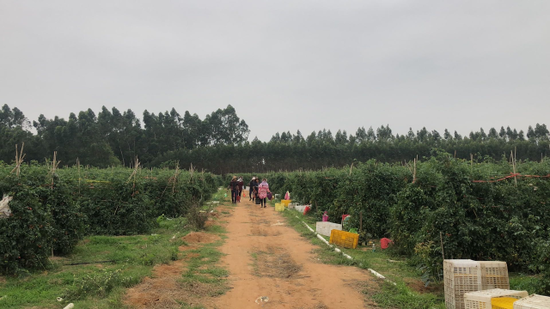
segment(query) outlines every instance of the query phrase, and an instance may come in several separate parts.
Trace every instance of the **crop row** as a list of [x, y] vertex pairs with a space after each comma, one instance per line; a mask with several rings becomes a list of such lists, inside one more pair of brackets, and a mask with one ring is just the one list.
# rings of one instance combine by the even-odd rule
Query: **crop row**
[[[361, 241], [375, 238], [388, 237], [394, 241], [393, 252], [407, 256], [424, 271], [427, 277], [438, 279], [442, 277], [442, 261], [444, 253], [445, 258], [506, 261], [512, 270], [539, 272], [550, 276], [550, 165], [548, 161], [512, 164], [507, 160], [477, 163], [467, 160], [456, 159], [445, 153], [440, 153], [422, 162], [396, 165], [382, 164], [373, 160], [342, 169], [328, 169], [312, 172], [272, 173], [261, 175], [267, 177], [273, 191], [282, 194], [288, 190], [295, 202], [312, 205], [312, 214], [320, 218], [322, 212], [327, 211], [331, 220], [339, 223], [342, 214], [351, 214], [349, 227], [359, 230]], [[541, 292], [550, 293], [549, 287], [541, 287]]]
[[13, 166], [0, 165], [0, 197], [7, 196], [13, 198], [9, 203], [11, 214], [6, 218], [0, 218], [0, 273], [15, 273], [45, 266], [49, 255], [56, 254], [62, 255], [71, 253], [77, 242], [85, 235], [129, 235], [149, 232], [156, 224], [155, 218], [163, 214], [168, 217], [184, 216], [191, 205], [199, 205], [208, 198], [219, 186], [219, 177], [206, 173], [196, 173], [176, 170], [150, 170], [121, 168], [101, 169], [76, 167], [72, 168], [54, 169], [50, 167], [34, 165], [21, 167], [20, 173], [13, 172]]

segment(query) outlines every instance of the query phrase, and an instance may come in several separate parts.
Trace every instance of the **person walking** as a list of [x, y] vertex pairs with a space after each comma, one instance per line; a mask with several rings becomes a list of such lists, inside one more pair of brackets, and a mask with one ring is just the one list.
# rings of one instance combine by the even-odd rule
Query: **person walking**
[[242, 177], [239, 177], [237, 181], [238, 189], [238, 201], [240, 202], [242, 194], [244, 183]]
[[253, 188], [253, 190], [254, 200], [256, 204], [259, 204], [259, 200], [260, 202], [258, 195], [258, 191], [259, 179], [256, 177], [254, 181]]
[[257, 178], [253, 177], [252, 178], [249, 184], [249, 201], [253, 201], [254, 199], [253, 193], [254, 191], [255, 179]]
[[258, 185], [258, 196], [260, 199], [260, 207], [266, 208], [267, 195], [269, 191], [270, 192], [268, 183], [267, 182], [266, 178], [263, 178], [262, 181], [263, 182]]
[[235, 176], [234, 175], [229, 185], [229, 190], [230, 188], [231, 192], [232, 203], [235, 204], [237, 200], [238, 190], [238, 188], [237, 177]]

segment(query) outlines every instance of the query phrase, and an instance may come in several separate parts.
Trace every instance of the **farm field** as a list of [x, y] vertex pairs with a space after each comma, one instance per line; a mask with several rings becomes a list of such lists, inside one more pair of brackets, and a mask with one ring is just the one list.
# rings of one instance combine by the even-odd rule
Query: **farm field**
[[[121, 236], [92, 236], [80, 241], [71, 257], [51, 259], [53, 264], [47, 271], [35, 272], [19, 278], [3, 277], [1, 288], [5, 308], [61, 308], [71, 301], [79, 308], [256, 308], [259, 302], [266, 308], [334, 308], [345, 306], [349, 308], [379, 307], [394, 308], [426, 308], [426, 300], [431, 307], [441, 302], [441, 295], [424, 294], [427, 290], [417, 292], [401, 282], [409, 281], [414, 288], [422, 286], [420, 279], [404, 263], [394, 264], [382, 268], [391, 279], [400, 282], [398, 287], [389, 286], [366, 271], [367, 265], [380, 267], [380, 262], [388, 258], [384, 252], [373, 253], [356, 250], [345, 250], [356, 257], [356, 262], [352, 262], [329, 250], [303, 230], [300, 222], [289, 212], [283, 214], [275, 212], [273, 207], [261, 209], [246, 200], [234, 207], [224, 199], [225, 191], [221, 190], [213, 198], [222, 201], [211, 214], [204, 230], [194, 231], [186, 228], [186, 220], [159, 218], [159, 228], [149, 235]], [[404, 271], [409, 275], [405, 281], [401, 280]], [[388, 301], [389, 294], [394, 301]], [[57, 297], [64, 298], [59, 303]]]
[[[511, 272], [511, 288], [547, 295], [549, 290], [548, 255], [548, 200], [550, 169], [548, 162], [517, 162], [510, 160], [478, 162], [456, 159], [444, 153], [421, 162], [393, 165], [370, 161], [345, 168], [315, 171], [275, 172], [255, 176], [267, 177], [273, 192], [281, 196], [290, 191], [294, 202], [311, 205], [312, 210], [305, 216], [289, 211], [277, 214], [272, 207], [260, 209], [246, 200], [234, 206], [227, 203], [226, 178], [202, 172], [163, 169], [157, 170], [115, 168], [101, 169], [75, 167], [58, 169], [53, 166], [23, 165], [18, 173], [12, 166], [1, 165], [0, 193], [9, 197], [10, 213], [0, 220], [2, 258], [1, 262], [0, 303], [9, 308], [57, 308], [71, 301], [83, 308], [238, 308], [244, 304], [294, 308], [329, 308], [360, 299], [362, 306], [388, 308], [439, 308], [443, 305], [441, 257], [506, 261]], [[333, 252], [304, 227], [302, 220], [313, 226], [326, 210], [332, 222], [338, 222], [342, 214], [352, 214], [343, 227], [359, 234], [359, 249], [342, 251], [353, 257], [351, 261]], [[377, 242], [381, 237], [390, 237], [394, 242], [389, 250], [372, 252], [369, 241]], [[366, 268], [373, 268], [397, 284], [380, 281], [367, 272]], [[348, 307], [355, 308], [359, 303], [350, 303]]]
[[[265, 307], [280, 308], [336, 308], [343, 304], [350, 308], [443, 308], [442, 284], [434, 283], [425, 287], [417, 271], [402, 259], [397, 259], [380, 250], [372, 252], [370, 247], [361, 247], [356, 250], [342, 249], [353, 258], [353, 262], [330, 249], [305, 228], [302, 221], [314, 226], [315, 218], [292, 211], [277, 214], [272, 206], [262, 210], [247, 200], [233, 207], [223, 196], [227, 193], [223, 190], [214, 195], [214, 200], [223, 200], [211, 214], [204, 231], [194, 231], [184, 228], [187, 224], [185, 219], [168, 220], [162, 217], [158, 219], [160, 227], [150, 235], [122, 236], [92, 236], [81, 241], [72, 256], [67, 258], [54, 258], [52, 267], [46, 271], [29, 274], [21, 278], [2, 277], [1, 288], [5, 308], [61, 308], [73, 298], [78, 308], [256, 308], [259, 301]], [[365, 268], [373, 268], [398, 285], [394, 286], [367, 273]], [[66, 298], [61, 302], [56, 302], [58, 296]]]

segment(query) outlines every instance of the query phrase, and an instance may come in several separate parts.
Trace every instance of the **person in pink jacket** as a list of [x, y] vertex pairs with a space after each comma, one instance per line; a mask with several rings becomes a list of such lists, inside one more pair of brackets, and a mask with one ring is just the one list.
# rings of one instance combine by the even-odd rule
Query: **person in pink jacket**
[[263, 178], [261, 183], [258, 185], [258, 193], [260, 200], [260, 204], [261, 208], [266, 208], [266, 204], [267, 196], [268, 192], [270, 192], [268, 183], [267, 182], [266, 178]]

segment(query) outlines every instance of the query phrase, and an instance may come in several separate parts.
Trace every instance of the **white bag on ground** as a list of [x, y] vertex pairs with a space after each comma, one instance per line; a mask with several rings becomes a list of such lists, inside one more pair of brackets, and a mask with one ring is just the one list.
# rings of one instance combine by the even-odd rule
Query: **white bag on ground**
[[12, 197], [5, 195], [4, 195], [2, 200], [0, 200], [0, 218], [8, 218], [11, 214], [11, 210], [9, 207], [9, 203], [12, 199]]

